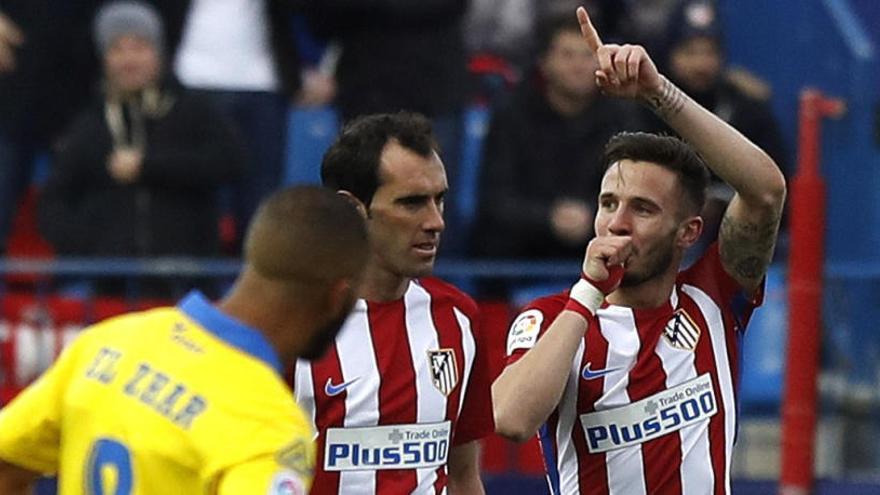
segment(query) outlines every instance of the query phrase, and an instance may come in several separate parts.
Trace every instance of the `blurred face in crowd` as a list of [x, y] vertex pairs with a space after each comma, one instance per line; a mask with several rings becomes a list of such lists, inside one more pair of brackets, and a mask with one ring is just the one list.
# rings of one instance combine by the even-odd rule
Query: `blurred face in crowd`
[[400, 278], [425, 276], [432, 272], [439, 245], [440, 235], [445, 226], [443, 218], [444, 198], [448, 188], [444, 166], [436, 153], [423, 157], [391, 140], [384, 148], [380, 158], [379, 175], [380, 183], [368, 208], [367, 224], [369, 229], [374, 267]]
[[141, 37], [130, 35], [116, 37], [110, 45], [104, 57], [105, 69], [105, 75], [112, 90], [123, 93], [131, 93], [140, 91], [158, 82], [161, 68], [161, 60], [157, 49], [151, 42]]
[[672, 52], [670, 60], [670, 69], [673, 79], [684, 86], [686, 90], [700, 92], [709, 90], [715, 83], [722, 69], [722, 57], [716, 41], [708, 37], [694, 37], [678, 45]]
[[548, 91], [554, 91], [569, 99], [579, 99], [588, 97], [595, 92], [595, 80], [594, 73], [597, 68], [596, 59], [587, 44], [583, 40], [579, 32], [571, 30], [565, 30], [556, 34], [548, 50], [541, 61], [540, 66], [546, 82]]
[[595, 230], [598, 236], [609, 235], [632, 236], [633, 254], [627, 263], [621, 287], [631, 287], [653, 279], [676, 267], [682, 251], [696, 240], [701, 230], [701, 220], [695, 216], [686, 216], [684, 201], [684, 191], [675, 172], [656, 164], [625, 159], [610, 166], [603, 179], [599, 199], [599, 206], [595, 221]]

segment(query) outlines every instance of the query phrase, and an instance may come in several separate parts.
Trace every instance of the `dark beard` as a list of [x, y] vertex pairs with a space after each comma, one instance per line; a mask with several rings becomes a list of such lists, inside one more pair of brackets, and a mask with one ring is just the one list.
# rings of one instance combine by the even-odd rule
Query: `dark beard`
[[619, 287], [627, 288], [637, 286], [660, 276], [668, 269], [673, 260], [674, 250], [673, 245], [675, 233], [674, 230], [667, 242], [661, 244], [648, 260], [647, 265], [642, 273], [627, 271], [624, 276]]
[[317, 330], [312, 339], [298, 357], [307, 360], [314, 360], [320, 358], [334, 341], [349, 315], [350, 309], [327, 323]]

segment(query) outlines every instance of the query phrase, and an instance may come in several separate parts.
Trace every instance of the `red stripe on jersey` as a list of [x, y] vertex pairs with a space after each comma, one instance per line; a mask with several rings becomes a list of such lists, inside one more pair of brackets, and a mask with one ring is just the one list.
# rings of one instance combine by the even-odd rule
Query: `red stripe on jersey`
[[585, 352], [578, 371], [579, 391], [577, 402], [577, 413], [573, 430], [573, 439], [576, 452], [583, 452], [578, 457], [579, 487], [582, 494], [599, 495], [607, 495], [609, 490], [606, 453], [589, 453], [586, 443], [584, 429], [580, 420], [580, 415], [593, 412], [595, 403], [603, 395], [605, 376], [587, 381], [582, 376], [582, 371], [589, 362], [591, 369], [607, 369], [608, 342], [601, 333], [598, 318], [591, 317], [584, 342]]
[[[438, 344], [440, 349], [452, 349], [455, 355], [455, 360], [458, 382], [454, 388], [447, 397], [447, 403], [446, 418], [452, 421], [454, 426], [458, 424], [457, 420], [461, 395], [461, 391], [464, 386], [465, 374], [465, 358], [462, 340], [463, 336], [452, 306], [440, 303], [432, 292], [431, 313], [434, 325], [438, 330]], [[443, 465], [437, 468], [436, 472], [437, 478], [434, 485], [435, 493], [441, 493], [447, 482], [447, 466]]]
[[[316, 428], [320, 433], [316, 442], [316, 452], [321, 453], [325, 451], [326, 431], [328, 427], [342, 427], [346, 413], [345, 404], [346, 391], [341, 392], [338, 396], [329, 397], [324, 390], [325, 384], [319, 382], [321, 377], [328, 377], [335, 383], [342, 383], [344, 380], [336, 345], [329, 347], [323, 358], [313, 361], [310, 367], [312, 375], [313, 389], [316, 410], [323, 412], [316, 417]], [[311, 495], [334, 494], [339, 491], [340, 472], [328, 472], [323, 470], [323, 458], [316, 460], [315, 475]]]
[[[406, 334], [397, 338], [387, 334], [389, 329], [406, 328], [406, 312], [403, 298], [389, 303], [370, 303], [368, 310], [369, 329], [372, 339], [376, 362], [381, 378], [379, 385], [379, 425], [417, 423], [417, 404], [411, 399], [417, 396], [412, 355]], [[411, 493], [417, 486], [417, 474], [415, 470], [376, 470], [376, 493]], [[395, 322], [391, 327], [388, 322]]]
[[713, 388], [716, 392], [715, 399], [718, 412], [710, 419], [709, 430], [709, 442], [711, 459], [714, 475], [714, 494], [721, 495], [726, 494], [725, 479], [726, 462], [725, 443], [725, 417], [726, 413], [722, 398], [722, 390], [718, 377], [717, 363], [715, 359], [712, 340], [705, 317], [694, 300], [685, 291], [679, 291], [679, 307], [683, 308], [694, 320], [695, 324], [703, 330], [695, 349], [695, 360], [696, 374], [699, 376], [709, 372], [712, 379]]
[[[656, 351], [664, 327], [672, 314], [671, 308], [665, 307], [658, 310], [633, 310], [634, 317], [641, 344], [638, 352], [637, 365], [629, 374], [629, 384], [627, 389], [631, 402], [638, 401], [667, 388], [666, 383], [667, 377], [661, 360]], [[646, 493], [682, 494], [681, 473], [681, 437], [676, 431], [641, 444]]]

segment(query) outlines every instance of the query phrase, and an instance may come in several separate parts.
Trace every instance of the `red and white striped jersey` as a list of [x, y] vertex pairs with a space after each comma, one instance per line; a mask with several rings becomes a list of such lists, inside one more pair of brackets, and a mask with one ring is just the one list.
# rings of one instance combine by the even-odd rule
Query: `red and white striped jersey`
[[[560, 402], [539, 433], [548, 481], [553, 494], [614, 495], [664, 494], [673, 495], [729, 494], [731, 456], [737, 424], [737, 388], [740, 339], [753, 309], [761, 303], [762, 291], [750, 301], [736, 281], [723, 270], [715, 243], [697, 263], [679, 274], [668, 303], [654, 309], [636, 309], [605, 304], [590, 321], [572, 364], [571, 371]], [[532, 348], [563, 308], [569, 296], [563, 293], [535, 300], [520, 313], [511, 326], [507, 344], [508, 366]]]
[[447, 479], [446, 464], [450, 449], [457, 445], [476, 440], [493, 432], [490, 386], [492, 378], [486, 348], [479, 333], [477, 305], [470, 298], [453, 287], [430, 277], [411, 282], [401, 300], [379, 303], [359, 300], [333, 345], [321, 359], [314, 361], [298, 361], [294, 374], [294, 390], [298, 402], [314, 420], [317, 431], [318, 462], [311, 494], [373, 494], [444, 493]]

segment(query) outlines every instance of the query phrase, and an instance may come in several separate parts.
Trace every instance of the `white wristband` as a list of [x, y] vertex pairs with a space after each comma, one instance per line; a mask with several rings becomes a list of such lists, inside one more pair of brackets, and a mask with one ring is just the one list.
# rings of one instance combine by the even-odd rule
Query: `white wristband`
[[601, 306], [606, 296], [596, 287], [585, 279], [582, 278], [571, 287], [569, 297], [589, 310], [593, 315], [597, 310]]

